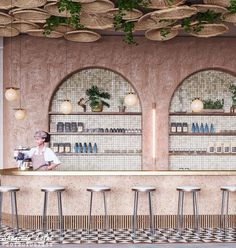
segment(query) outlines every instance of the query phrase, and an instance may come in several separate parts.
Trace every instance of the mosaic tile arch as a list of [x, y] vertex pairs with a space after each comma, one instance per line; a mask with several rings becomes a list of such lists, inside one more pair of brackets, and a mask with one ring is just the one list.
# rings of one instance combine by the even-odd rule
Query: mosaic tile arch
[[[137, 91], [131, 82], [118, 72], [107, 68], [101, 67], [89, 67], [83, 68], [77, 71], [72, 73], [66, 77], [66, 79], [61, 82], [55, 90], [50, 102], [49, 111], [51, 112], [55, 112], [59, 111], [60, 103], [65, 99], [66, 95], [72, 103], [74, 112], [79, 112], [84, 110], [77, 104], [78, 99], [82, 98], [86, 99], [85, 91], [93, 85], [96, 85], [100, 88], [110, 93], [111, 95], [110, 108], [104, 108], [103, 112], [104, 111], [111, 112], [118, 112], [118, 107], [120, 104], [120, 99], [130, 92], [134, 92], [138, 97], [139, 101], [137, 105], [132, 107], [127, 107], [126, 112], [141, 112], [141, 102]], [[91, 111], [88, 107], [86, 111]]]
[[[210, 69], [196, 72], [188, 77], [179, 85], [174, 93], [170, 104], [169, 131], [169, 168], [175, 170], [236, 170], [236, 115], [229, 112], [232, 105], [232, 95], [228, 87], [232, 84], [236, 85], [236, 77], [229, 73], [221, 70]], [[199, 98], [204, 101], [209, 99], [213, 101], [220, 100], [224, 100], [223, 108], [219, 110], [204, 110], [200, 113], [196, 115], [191, 113], [191, 103], [194, 98]]]
[[[120, 112], [121, 99], [125, 97], [130, 92], [135, 92], [133, 86], [120, 74], [105, 68], [85, 68], [75, 73], [68, 77], [59, 85], [52, 98], [49, 112], [49, 126], [51, 137], [51, 147], [57, 154], [61, 162], [60, 166], [56, 170], [142, 170], [142, 114], [140, 101], [134, 106], [130, 107], [126, 107], [125, 112]], [[103, 113], [91, 113], [91, 109], [88, 103], [86, 103], [86, 112], [83, 114], [83, 108], [77, 104], [81, 98], [87, 99], [86, 92], [93, 84], [112, 95], [110, 99], [106, 101], [110, 104], [109, 108], [104, 105]], [[60, 114], [60, 105], [66, 98], [71, 101], [73, 108], [73, 114], [65, 115]]]

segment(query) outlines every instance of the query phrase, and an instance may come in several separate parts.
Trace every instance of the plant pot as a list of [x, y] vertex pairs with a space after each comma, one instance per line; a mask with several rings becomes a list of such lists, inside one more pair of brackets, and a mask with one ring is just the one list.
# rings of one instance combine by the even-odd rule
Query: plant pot
[[103, 106], [102, 102], [97, 105], [91, 108], [92, 112], [102, 112], [103, 110]]

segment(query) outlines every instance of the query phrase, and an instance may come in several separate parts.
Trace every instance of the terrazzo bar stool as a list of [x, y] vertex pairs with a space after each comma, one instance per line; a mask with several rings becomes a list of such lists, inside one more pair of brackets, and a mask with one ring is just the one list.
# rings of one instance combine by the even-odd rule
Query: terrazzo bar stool
[[194, 225], [197, 230], [199, 226], [198, 204], [197, 206], [197, 191], [198, 193], [201, 189], [200, 187], [194, 186], [180, 186], [182, 187], [177, 187], [177, 191], [179, 192], [178, 200], [178, 204], [177, 221], [177, 227], [178, 229], [182, 229], [183, 227], [183, 216], [184, 198], [184, 194], [187, 193], [192, 193], [193, 203], [193, 209]]
[[47, 211], [48, 197], [48, 193], [50, 193], [55, 192], [57, 195], [58, 206], [59, 220], [59, 227], [61, 231], [61, 233], [64, 229], [64, 223], [62, 209], [62, 205], [61, 194], [64, 190], [65, 192], [65, 187], [61, 186], [51, 185], [53, 186], [46, 186], [41, 188], [41, 191], [44, 192], [44, 200], [43, 213], [43, 217], [42, 224], [44, 233], [45, 232], [47, 225]]
[[3, 193], [8, 193], [9, 191], [11, 198], [11, 209], [12, 215], [11, 213], [12, 228], [14, 228], [14, 215], [15, 213], [16, 227], [16, 231], [18, 232], [19, 227], [18, 222], [17, 202], [16, 197], [16, 192], [20, 190], [20, 188], [19, 187], [11, 186], [0, 186], [0, 227], [2, 227], [2, 207], [3, 197]]
[[225, 186], [221, 187], [222, 195], [221, 213], [220, 225], [222, 228], [226, 228], [224, 227], [228, 226], [228, 217], [229, 201], [229, 193], [232, 192], [236, 192], [236, 187], [235, 185], [233, 186]]
[[102, 193], [103, 197], [104, 205], [104, 229], [107, 230], [108, 223], [107, 222], [107, 208], [106, 199], [106, 195], [105, 193], [111, 190], [111, 188], [107, 186], [90, 186], [92, 187], [87, 187], [87, 191], [90, 192], [90, 206], [89, 215], [88, 224], [89, 222], [88, 232], [90, 232], [91, 227], [92, 211], [93, 197], [93, 193], [98, 193], [98, 192]]
[[148, 194], [149, 206], [150, 225], [150, 229], [153, 237], [154, 233], [153, 222], [153, 220], [152, 204], [151, 193], [157, 190], [155, 189], [157, 188], [150, 186], [135, 186], [137, 187], [133, 187], [132, 190], [134, 193], [134, 206], [133, 213], [132, 226], [134, 238], [136, 236], [137, 222], [138, 201], [139, 197], [139, 193], [146, 193]]

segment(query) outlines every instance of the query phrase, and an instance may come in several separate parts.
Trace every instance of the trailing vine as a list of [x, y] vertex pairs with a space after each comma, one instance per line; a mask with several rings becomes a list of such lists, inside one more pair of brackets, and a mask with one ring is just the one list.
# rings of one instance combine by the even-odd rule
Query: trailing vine
[[51, 16], [46, 20], [46, 23], [44, 27], [44, 35], [49, 35], [53, 29], [53, 28], [58, 26], [61, 24], [67, 24], [77, 29], [82, 29], [83, 27], [84, 26], [80, 24], [80, 20], [81, 4], [78, 2], [74, 2], [71, 0], [59, 0], [57, 4], [58, 4], [58, 8], [59, 12], [68, 11], [70, 14], [70, 18], [65, 17]]
[[[194, 16], [182, 19], [181, 25], [185, 31], [186, 32], [192, 32], [197, 33], [201, 31], [204, 27], [203, 24], [206, 23], [214, 23], [218, 21], [220, 21], [221, 15], [221, 13], [217, 13], [211, 10], [207, 10], [206, 12], [199, 12]], [[191, 24], [195, 22], [197, 23], [194, 25]]]
[[[123, 20], [124, 12], [125, 11], [132, 11], [133, 9], [137, 9], [141, 7], [145, 7], [149, 4], [149, 0], [134, 0], [130, 1], [124, 0], [118, 0], [117, 2], [118, 12], [114, 17], [114, 27], [116, 31], [120, 31], [119, 30], [124, 32], [124, 36], [123, 40], [128, 44], [133, 44], [137, 45], [137, 43], [134, 39], [133, 35], [134, 27], [134, 23], [130, 21]], [[171, 1], [173, 0], [169, 0]]]
[[232, 13], [236, 13], [236, 0], [230, 0], [230, 6], [228, 8], [229, 12]]

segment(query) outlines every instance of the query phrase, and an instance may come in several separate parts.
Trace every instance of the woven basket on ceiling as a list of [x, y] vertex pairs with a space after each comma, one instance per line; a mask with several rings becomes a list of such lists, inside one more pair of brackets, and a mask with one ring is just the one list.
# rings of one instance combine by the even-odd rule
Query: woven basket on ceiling
[[80, 18], [80, 23], [86, 27], [86, 28], [91, 29], [99, 29], [103, 30], [105, 29], [109, 29], [113, 27], [113, 19], [106, 16], [106, 14], [98, 14], [88, 13], [82, 12]]
[[114, 8], [114, 3], [108, 0], [96, 0], [96, 1], [89, 3], [83, 3], [82, 6], [82, 11], [90, 13], [103, 13], [109, 11], [109, 10]]
[[13, 18], [9, 15], [5, 13], [1, 12], [0, 13], [0, 25], [5, 25], [11, 23], [13, 20]]
[[140, 30], [144, 30], [156, 28], [161, 28], [166, 27], [174, 23], [176, 21], [172, 20], [155, 20], [151, 18], [152, 11], [142, 16], [135, 25], [135, 28], [133, 28], [137, 31]]
[[12, 0], [13, 5], [17, 7], [24, 8], [32, 8], [44, 6], [46, 4], [47, 0]]
[[10, 26], [17, 29], [19, 32], [23, 33], [27, 33], [28, 31], [29, 30], [34, 29], [38, 29], [39, 27], [40, 26], [36, 24], [31, 22], [23, 21], [13, 21], [12, 23], [7, 26]]
[[173, 30], [170, 28], [164, 28], [167, 32], [168, 30], [168, 34], [167, 34], [164, 36], [163, 37], [161, 30], [163, 29], [150, 29], [145, 32], [145, 37], [150, 40], [155, 41], [164, 41], [169, 40], [177, 36], [178, 34], [178, 30]]
[[0, 26], [0, 37], [13, 37], [19, 35], [19, 31], [16, 29], [12, 27], [8, 26]]
[[[141, 17], [142, 16], [142, 12], [140, 10], [134, 9], [131, 11], [124, 10], [123, 13], [122, 11], [123, 15], [122, 19], [125, 20], [135, 20]], [[112, 9], [107, 12], [107, 16], [111, 18], [115, 18], [114, 17], [118, 12], [119, 11], [118, 8], [114, 8], [116, 9]]]
[[236, 13], [227, 13], [222, 16], [222, 20], [228, 22], [232, 23], [236, 23]]
[[59, 38], [63, 37], [63, 34], [55, 31], [51, 31], [51, 33], [49, 35], [45, 36], [44, 33], [44, 29], [31, 29], [33, 30], [28, 30], [27, 34], [31, 36], [41, 37], [52, 38]]
[[51, 3], [49, 3], [44, 6], [44, 9], [52, 15], [62, 17], [71, 17], [71, 14], [67, 11], [66, 10], [61, 12], [60, 12], [58, 8], [58, 4], [55, 2]]
[[10, 9], [15, 5], [12, 4], [12, 0], [0, 0], [0, 9], [2, 9], [6, 10]]
[[170, 1], [166, 0], [149, 0], [149, 4], [146, 6], [147, 8], [156, 9], [164, 9], [177, 6], [182, 4], [186, 1], [184, 0], [174, 0]]
[[197, 8], [198, 12], [207, 12], [208, 10], [212, 11], [216, 13], [222, 13], [222, 14], [227, 12], [227, 9], [225, 7], [214, 5], [200, 4], [196, 4], [191, 6]]
[[193, 15], [197, 13], [197, 9], [193, 7], [183, 6], [178, 6], [180, 7], [176, 7], [160, 10], [159, 10], [152, 12], [151, 17], [156, 20], [170, 20], [181, 19], [192, 16]]
[[229, 29], [226, 25], [222, 24], [202, 24], [203, 28], [200, 32], [191, 32], [190, 34], [197, 37], [204, 38], [212, 37], [220, 35], [228, 31]]
[[204, 0], [202, 1], [206, 4], [218, 5], [224, 7], [229, 7], [230, 5], [230, 0]]
[[101, 35], [92, 31], [84, 30], [81, 30], [77, 31], [73, 31], [69, 32], [64, 35], [65, 39], [70, 40], [68, 41], [81, 42], [85, 43], [88, 42], [94, 42], [100, 39], [101, 37]]
[[63, 34], [70, 31], [74, 31], [76, 29], [72, 27], [65, 24], [61, 24], [58, 26], [53, 28], [53, 30], [59, 32], [59, 33], [63, 33]]
[[16, 10], [12, 12], [12, 14], [16, 19], [25, 20], [32, 22], [38, 23], [42, 23], [46, 21], [46, 19], [50, 17], [50, 14], [48, 12], [44, 11], [41, 9], [36, 9], [36, 8], [34, 9]]
[[95, 2], [97, 0], [72, 0], [73, 2], [86, 3]]

